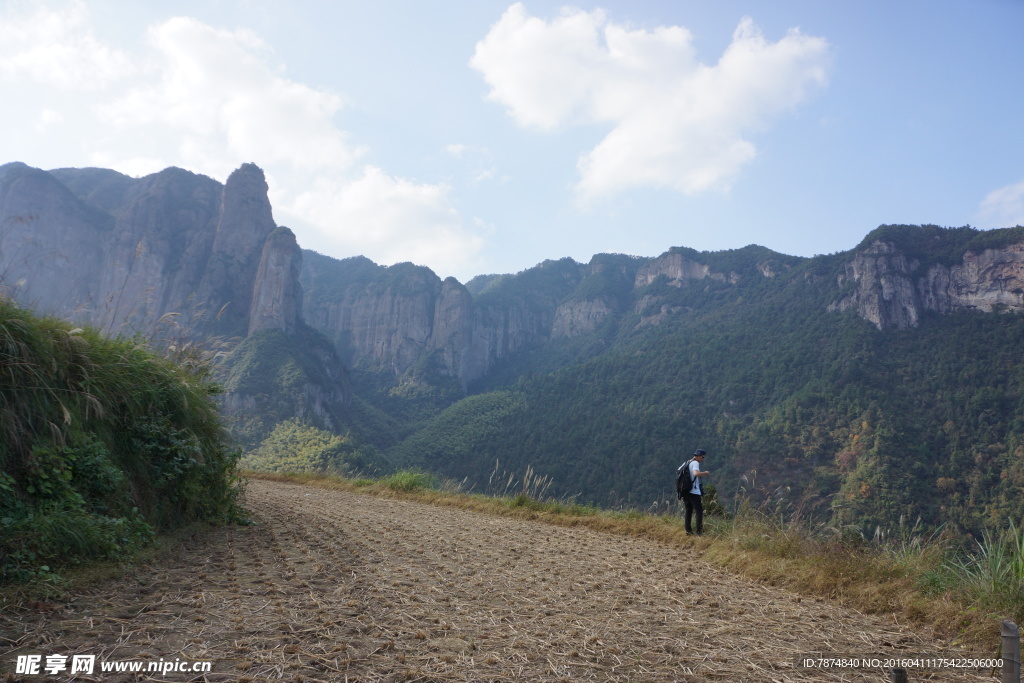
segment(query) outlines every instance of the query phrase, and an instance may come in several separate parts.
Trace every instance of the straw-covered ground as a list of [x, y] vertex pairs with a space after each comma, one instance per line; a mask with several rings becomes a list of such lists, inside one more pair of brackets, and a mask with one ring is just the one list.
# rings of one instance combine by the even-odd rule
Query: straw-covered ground
[[[58, 602], [28, 604], [0, 615], [0, 644], [11, 648], [0, 660], [0, 673], [13, 672], [17, 654], [96, 654], [101, 661], [153, 660], [212, 661], [212, 673], [59, 675], [58, 680], [123, 680], [530, 681], [886, 681], [889, 671], [878, 668], [801, 668], [796, 661], [817, 656], [875, 658], [962, 655], [948, 645], [896, 623], [735, 577], [665, 544], [578, 528], [566, 528], [336, 490], [257, 480], [250, 483], [246, 499], [255, 524], [218, 529], [173, 557]], [[990, 680], [991, 672], [953, 668], [930, 670], [910, 667], [910, 680]]]

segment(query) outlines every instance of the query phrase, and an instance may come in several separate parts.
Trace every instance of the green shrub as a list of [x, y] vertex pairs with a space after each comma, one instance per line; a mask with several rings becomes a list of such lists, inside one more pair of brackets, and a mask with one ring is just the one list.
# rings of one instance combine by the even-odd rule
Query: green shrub
[[129, 552], [150, 540], [154, 532], [200, 520], [227, 520], [240, 518], [234, 469], [238, 455], [229, 446], [213, 397], [219, 390], [209, 380], [209, 369], [194, 349], [184, 354], [176, 350], [178, 363], [159, 355], [139, 338], [109, 338], [92, 329], [74, 328], [60, 320], [41, 318], [0, 299], [0, 583], [51, 576], [55, 568]]
[[244, 469], [259, 472], [289, 473], [350, 474], [360, 472], [375, 473], [392, 469], [370, 446], [357, 446], [348, 437], [334, 434], [293, 418], [278, 423], [269, 435], [257, 448], [243, 456], [238, 465]]
[[411, 469], [403, 469], [388, 476], [381, 479], [381, 483], [386, 487], [396, 491], [409, 492], [424, 489], [435, 489], [437, 486], [437, 481], [434, 476], [423, 471]]

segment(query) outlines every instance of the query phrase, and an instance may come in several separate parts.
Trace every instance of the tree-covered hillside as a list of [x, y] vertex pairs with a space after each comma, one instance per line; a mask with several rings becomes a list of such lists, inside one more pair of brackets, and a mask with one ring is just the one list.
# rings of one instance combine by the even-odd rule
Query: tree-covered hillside
[[[671, 498], [673, 469], [698, 446], [712, 453], [705, 465], [726, 502], [742, 490], [747, 497], [768, 497], [788, 510], [870, 530], [896, 526], [901, 518], [975, 529], [1024, 513], [1021, 485], [1024, 481], [1024, 364], [1020, 358], [1024, 316], [963, 310], [949, 315], [929, 314], [917, 328], [881, 331], [852, 311], [827, 311], [851, 286], [840, 278], [849, 254], [797, 260], [752, 247], [707, 255], [686, 250], [686, 257], [738, 277], [670, 282], [663, 276], [638, 291], [620, 292], [622, 312], [588, 335], [552, 341], [511, 357], [476, 387], [478, 392], [442, 412], [390, 451], [393, 460], [478, 484], [485, 481], [499, 461], [503, 469], [523, 472], [527, 466], [553, 479], [552, 492], [602, 504], [644, 506]], [[971, 243], [1004, 244], [1018, 235], [981, 235], [975, 230], [889, 227], [882, 231], [904, 240], [915, 234], [931, 241], [917, 251], [960, 256]], [[656, 325], [643, 323], [655, 312], [670, 310]], [[774, 275], [761, 277], [769, 263]]]

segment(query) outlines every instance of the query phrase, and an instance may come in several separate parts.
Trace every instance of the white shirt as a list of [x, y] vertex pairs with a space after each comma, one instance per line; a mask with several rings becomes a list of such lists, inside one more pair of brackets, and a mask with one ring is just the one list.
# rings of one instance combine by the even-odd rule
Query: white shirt
[[700, 478], [695, 474], [700, 471], [700, 463], [694, 458], [689, 465], [690, 474], [693, 485], [690, 491], [691, 494], [701, 495], [702, 493], [700, 482]]

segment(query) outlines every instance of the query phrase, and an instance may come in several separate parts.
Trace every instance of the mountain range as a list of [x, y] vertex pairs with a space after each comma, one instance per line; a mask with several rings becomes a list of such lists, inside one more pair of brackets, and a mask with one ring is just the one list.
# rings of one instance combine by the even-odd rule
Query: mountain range
[[284, 424], [336, 435], [350, 445], [317, 466], [419, 467], [484, 489], [497, 473], [533, 471], [550, 478], [552, 494], [608, 505], [647, 506], [670, 500], [672, 471], [696, 447], [706, 448], [716, 490], [725, 505], [751, 504], [880, 532], [911, 520], [976, 529], [1024, 512], [1019, 489], [1024, 482], [1024, 367], [1019, 354], [1024, 322], [1024, 227], [993, 230], [896, 225], [876, 227], [851, 251], [804, 259], [755, 246], [709, 253], [676, 246], [655, 258], [600, 253], [584, 264], [563, 257], [515, 274], [477, 276], [464, 284], [409, 263], [383, 267], [359, 255], [340, 260], [300, 248], [292, 231], [275, 223], [263, 173], [254, 163], [241, 166], [223, 183], [173, 167], [139, 179], [104, 169], [41, 170], [13, 162], [0, 167], [0, 281], [6, 294], [23, 305], [120, 335], [142, 334], [158, 344], [198, 344], [209, 350], [223, 376], [223, 409], [244, 449], [259, 452]]

